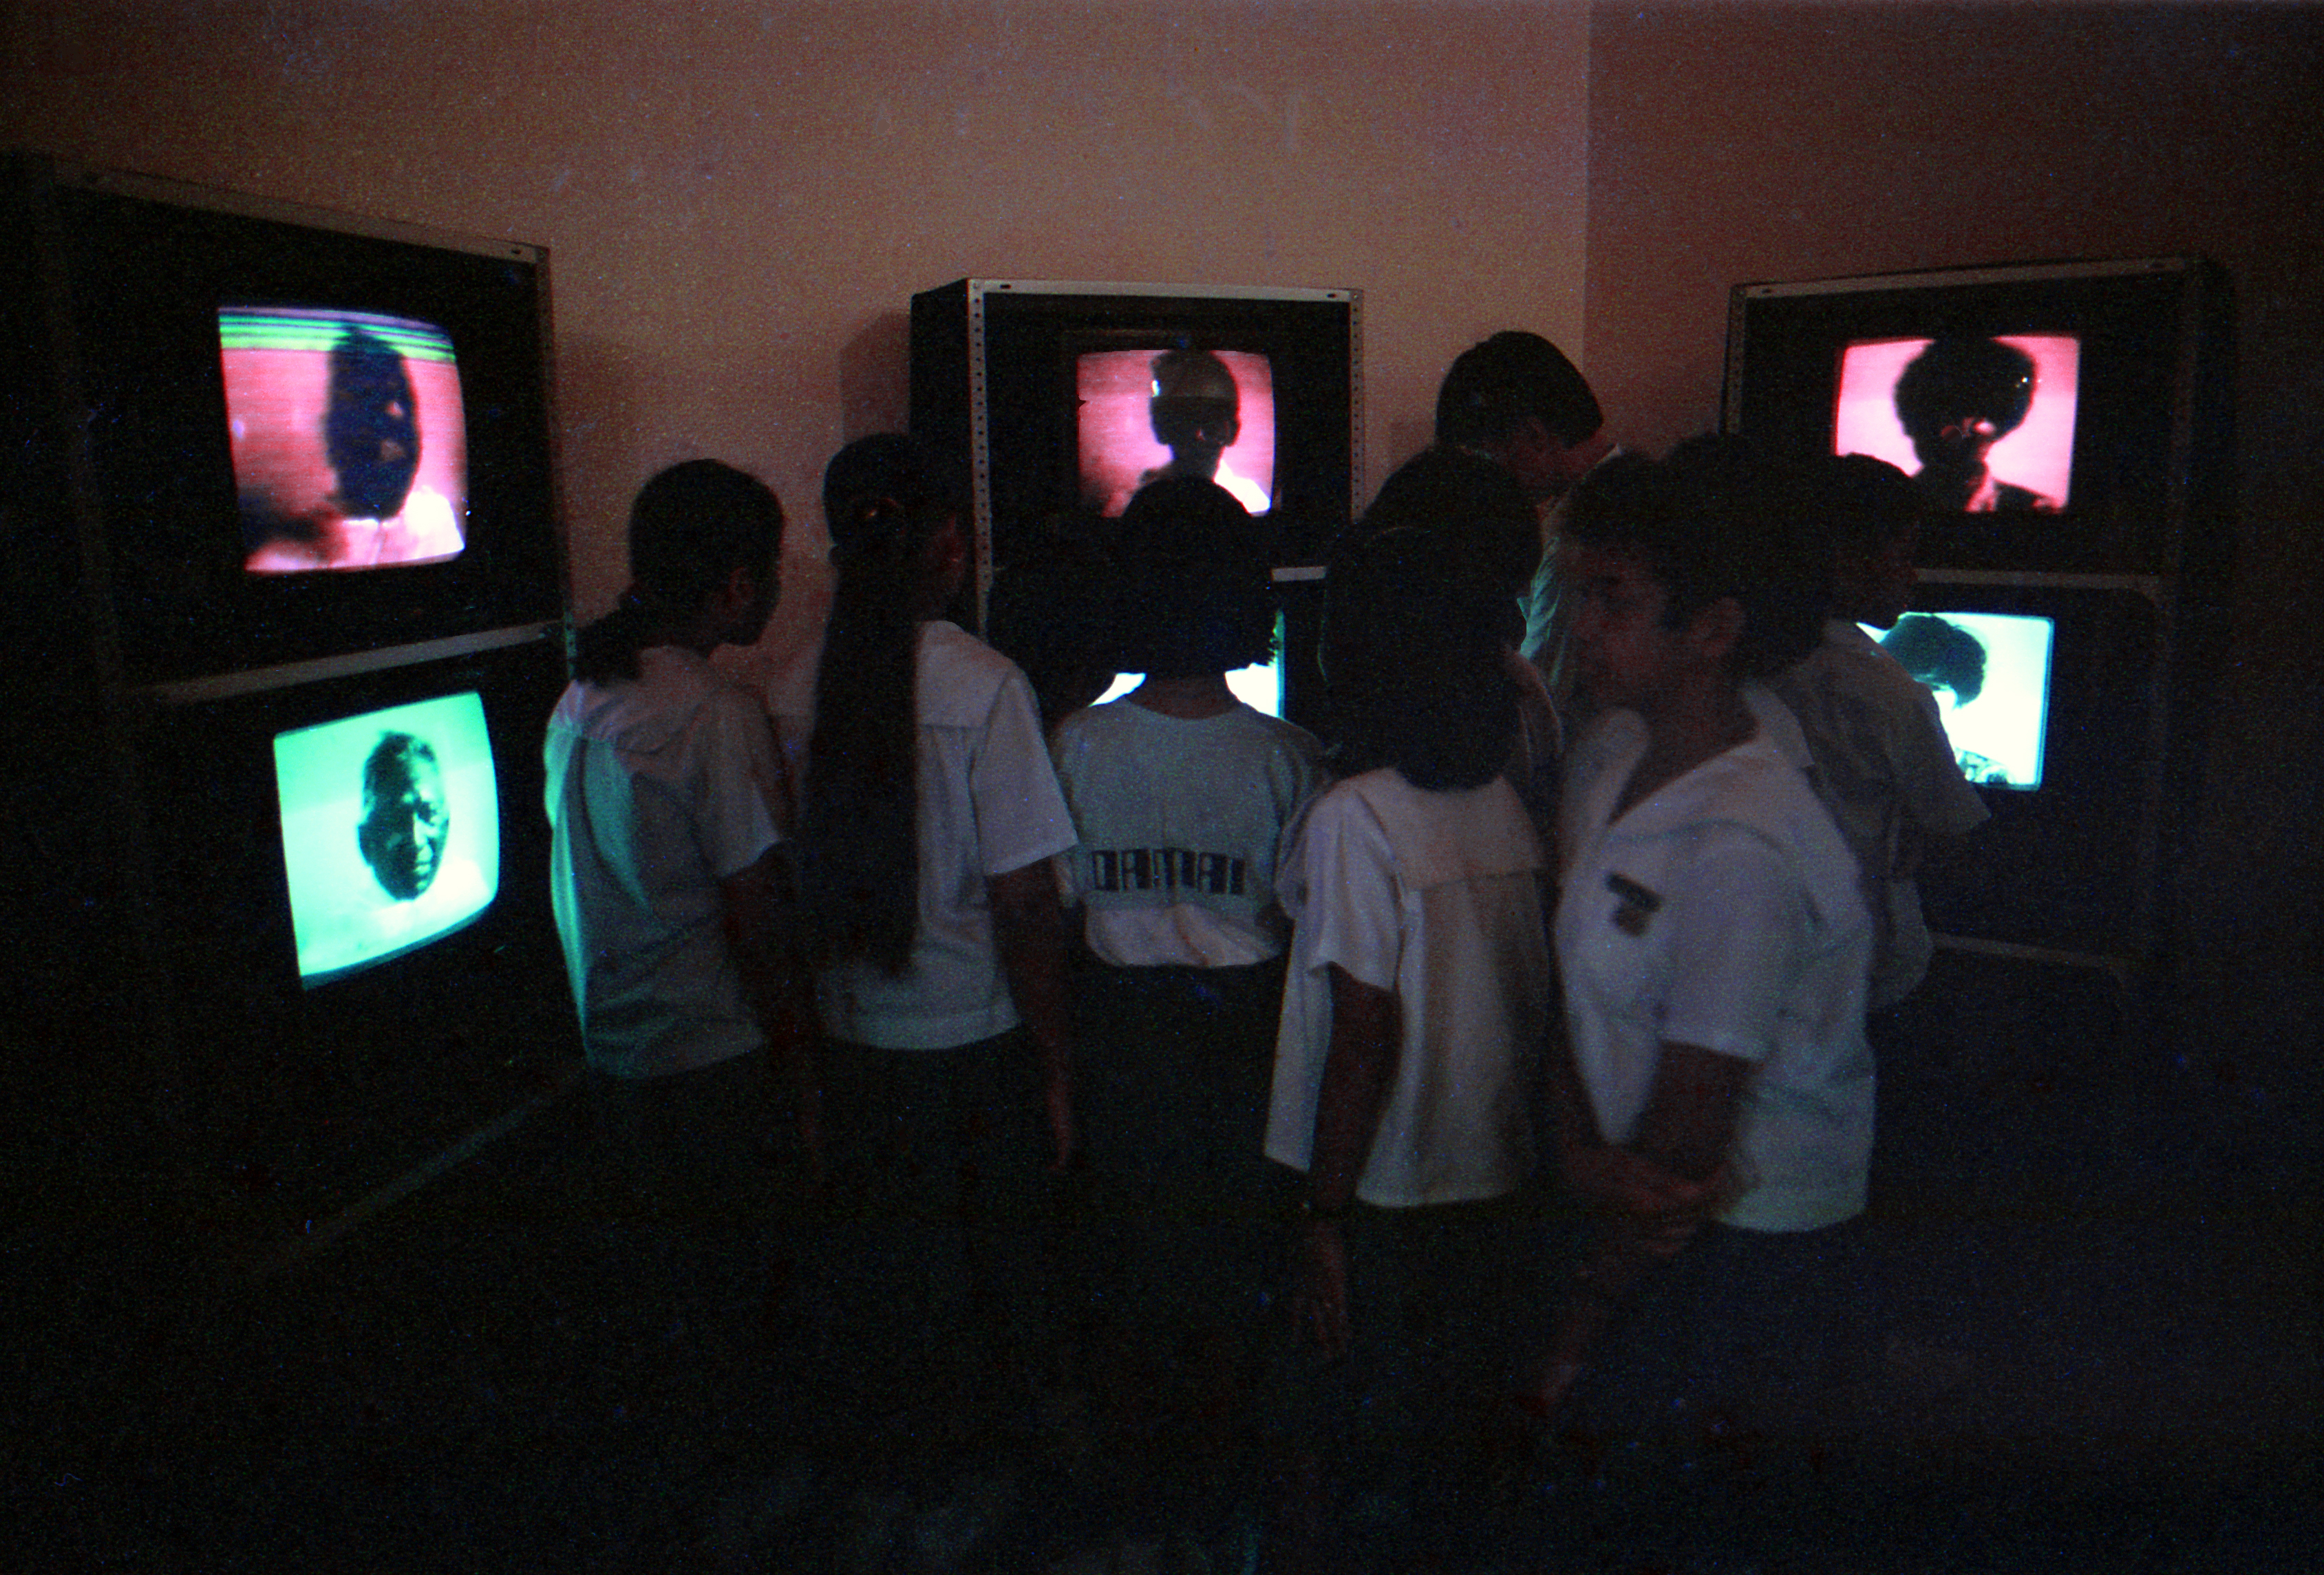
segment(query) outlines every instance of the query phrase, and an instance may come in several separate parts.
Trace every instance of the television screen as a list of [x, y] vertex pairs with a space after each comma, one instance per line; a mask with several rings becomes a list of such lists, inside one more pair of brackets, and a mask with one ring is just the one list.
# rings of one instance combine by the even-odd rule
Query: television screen
[[2054, 624], [2051, 618], [2019, 614], [1951, 611], [1909, 612], [1889, 631], [1862, 626], [1917, 679], [1933, 691], [1948, 738], [1964, 773], [1973, 784], [2031, 790], [2042, 787], [2050, 699]]
[[466, 440], [458, 367], [449, 336], [432, 323], [381, 315], [304, 308], [228, 307], [218, 311], [220, 353], [230, 450], [248, 572], [281, 573], [439, 562], [458, 556], [466, 542]]
[[[1283, 708], [1282, 658], [1278, 655], [1276, 659], [1228, 673], [1225, 677], [1229, 688], [1239, 700], [1267, 715], [1280, 718]], [[1121, 672], [1093, 704], [1102, 704], [1123, 697], [1144, 682], [1144, 674]], [[1282, 645], [1281, 625], [1278, 622], [1277, 649]]]
[[2070, 502], [2080, 352], [2080, 340], [2070, 334], [1859, 339], [1843, 345], [1837, 379], [1831, 452], [1868, 455], [1895, 465], [1920, 481], [1933, 507], [1973, 512], [2026, 511], [2054, 512]]
[[499, 889], [500, 853], [498, 788], [482, 697], [466, 691], [359, 714], [276, 734], [273, 744], [281, 843], [300, 981], [309, 989], [417, 949], [467, 926], [489, 907]]
[[1214, 480], [1254, 515], [1267, 514], [1273, 505], [1276, 441], [1273, 366], [1265, 353], [1157, 346], [1149, 348], [1084, 351], [1074, 357], [1080, 484], [1084, 502], [1102, 516], [1118, 517], [1138, 488], [1167, 475], [1197, 475]]

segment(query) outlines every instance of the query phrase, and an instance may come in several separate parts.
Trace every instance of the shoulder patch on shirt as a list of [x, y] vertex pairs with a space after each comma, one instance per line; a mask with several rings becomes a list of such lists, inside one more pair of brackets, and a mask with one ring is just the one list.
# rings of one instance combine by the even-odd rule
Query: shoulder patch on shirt
[[1644, 935], [1653, 913], [1659, 909], [1664, 900], [1659, 894], [1618, 872], [1608, 872], [1606, 886], [1620, 901], [1612, 916], [1616, 926], [1632, 936]]

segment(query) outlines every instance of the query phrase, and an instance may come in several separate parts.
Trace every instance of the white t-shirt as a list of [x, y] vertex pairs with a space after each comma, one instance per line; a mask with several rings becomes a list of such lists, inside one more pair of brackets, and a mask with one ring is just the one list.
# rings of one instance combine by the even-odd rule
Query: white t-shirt
[[1425, 792], [1386, 768], [1341, 782], [1319, 796], [1292, 828], [1280, 879], [1284, 904], [1295, 920], [1266, 1145], [1268, 1157], [1302, 1171], [1310, 1164], [1318, 1097], [1333, 1031], [1329, 967], [1335, 963], [1361, 983], [1396, 994], [1402, 1027], [1397, 1076], [1355, 1192], [1368, 1204], [1399, 1207], [1486, 1200], [1517, 1189], [1534, 1161], [1527, 1098], [1542, 1047], [1550, 993], [1550, 972], [1540, 898], [1541, 848], [1522, 806], [1505, 779], [1468, 791]]
[[1118, 966], [1235, 966], [1264, 962], [1283, 949], [1268, 916], [1276, 903], [1276, 859], [1283, 830], [1318, 781], [1322, 746], [1305, 730], [1241, 705], [1215, 716], [1190, 720], [1167, 716], [1127, 698], [1080, 710], [1059, 723], [1051, 748], [1058, 776], [1080, 842], [1060, 864], [1066, 899], [1085, 905], [1084, 938], [1097, 956]]
[[826, 1032], [844, 1041], [891, 1049], [949, 1049], [1004, 1033], [1019, 1022], [996, 947], [987, 881], [1049, 858], [1074, 844], [1073, 824], [1057, 786], [1029, 685], [1014, 664], [948, 622], [930, 622], [920, 628], [916, 679], [919, 876], [918, 927], [910, 962], [903, 975], [891, 978], [868, 961], [825, 969], [818, 978], [819, 1006]]
[[723, 880], [756, 862], [778, 840], [779, 765], [766, 718], [752, 696], [718, 677], [703, 657], [666, 645], [640, 652], [641, 679], [603, 686], [570, 684], [549, 722], [546, 805], [552, 829], [551, 898], [590, 1064], [620, 1076], [657, 1076], [706, 1066], [756, 1048], [761, 1043], [724, 927]]
[[1685, 1044], [1752, 1063], [1757, 1067], [1742, 1101], [1734, 1153], [1736, 1194], [1722, 1220], [1755, 1230], [1802, 1230], [1840, 1222], [1863, 1211], [1873, 1125], [1874, 1069], [1862, 1023], [1871, 937], [1852, 859], [1813, 791], [1764, 732], [1667, 784], [1609, 824], [1610, 814], [1646, 746], [1646, 727], [1633, 712], [1605, 714], [1576, 750], [1561, 819], [1562, 890], [1555, 933], [1573, 1056], [1605, 1138], [1628, 1143], [1646, 1107], [1664, 1042]]
[[1904, 999], [1923, 979], [1933, 949], [1911, 870], [1925, 836], [1963, 834], [1987, 820], [1989, 811], [1960, 769], [1932, 693], [1855, 623], [1833, 619], [1818, 649], [1770, 684], [1796, 716], [1816, 765], [1815, 785], [1858, 863], [1863, 889], [1877, 931], [1869, 1005], [1878, 1009]]

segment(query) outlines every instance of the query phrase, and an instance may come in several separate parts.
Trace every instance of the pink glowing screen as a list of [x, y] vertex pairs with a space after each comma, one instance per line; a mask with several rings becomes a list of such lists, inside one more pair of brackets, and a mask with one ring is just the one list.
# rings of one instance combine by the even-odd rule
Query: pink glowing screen
[[[1172, 463], [1174, 452], [1156, 438], [1153, 417], [1155, 348], [1084, 352], [1075, 358], [1081, 493], [1107, 517], [1119, 516], [1133, 493]], [[1219, 455], [1213, 479], [1235, 494], [1251, 514], [1265, 514], [1273, 503], [1276, 441], [1272, 366], [1265, 354], [1226, 350], [1213, 352], [1235, 382], [1239, 434]]]
[[[2034, 358], [2035, 384], [2025, 418], [2015, 429], [1997, 438], [1986, 456], [1987, 469], [1995, 482], [2035, 494], [2037, 509], [2062, 508], [2069, 501], [2078, 395], [2080, 341], [2069, 335], [2006, 335], [1994, 337]], [[1898, 380], [1907, 365], [1933, 342], [1926, 337], [1854, 341], [1842, 348], [1835, 405], [1833, 453], [1863, 453], [1894, 464], [1909, 474], [1919, 474], [1923, 463], [1898, 415], [1895, 396]]]
[[460, 376], [451, 341], [438, 327], [412, 319], [327, 309], [231, 307], [219, 310], [220, 347], [231, 454], [242, 520], [245, 568], [255, 575], [355, 569], [444, 561], [465, 548], [467, 513], [466, 433]]

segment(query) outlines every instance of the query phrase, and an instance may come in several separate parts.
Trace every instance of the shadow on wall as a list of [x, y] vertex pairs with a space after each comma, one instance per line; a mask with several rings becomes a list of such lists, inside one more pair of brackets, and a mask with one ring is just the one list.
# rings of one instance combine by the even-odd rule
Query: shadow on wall
[[875, 317], [856, 332], [841, 349], [840, 363], [842, 445], [875, 433], [908, 430], [909, 406], [909, 318], [905, 312], [892, 312]]

